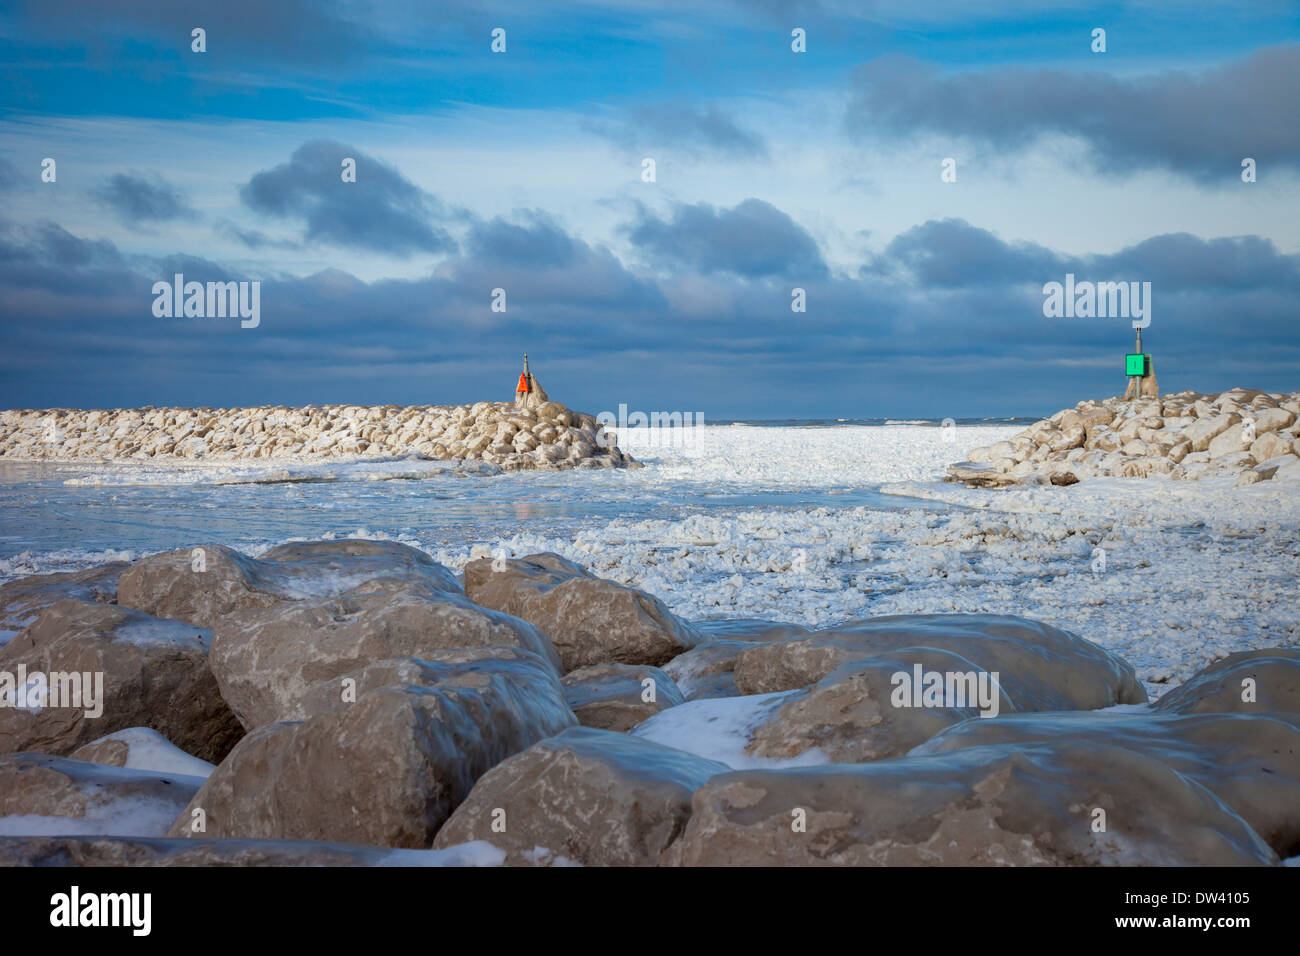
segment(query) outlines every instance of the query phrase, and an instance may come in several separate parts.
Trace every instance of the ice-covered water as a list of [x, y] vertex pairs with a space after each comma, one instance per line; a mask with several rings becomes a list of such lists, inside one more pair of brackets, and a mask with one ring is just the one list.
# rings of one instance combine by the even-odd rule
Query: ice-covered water
[[829, 426], [712, 426], [677, 434], [629, 429], [619, 442], [648, 467], [637, 470], [471, 475], [436, 462], [352, 462], [304, 466], [0, 465], [0, 579], [203, 543], [225, 543], [254, 554], [290, 538], [388, 537], [415, 545], [457, 570], [475, 553], [558, 551], [611, 578], [644, 587], [687, 617], [754, 616], [821, 626], [862, 615], [958, 611], [1024, 614], [1066, 627], [1127, 657], [1155, 695], [1231, 650], [1300, 643], [1297, 582], [1300, 577], [1300, 487], [1269, 482], [1236, 489], [1229, 481], [1093, 480], [1075, 486], [986, 491], [938, 483], [943, 467], [969, 449], [1011, 436], [1021, 425], [841, 425]]

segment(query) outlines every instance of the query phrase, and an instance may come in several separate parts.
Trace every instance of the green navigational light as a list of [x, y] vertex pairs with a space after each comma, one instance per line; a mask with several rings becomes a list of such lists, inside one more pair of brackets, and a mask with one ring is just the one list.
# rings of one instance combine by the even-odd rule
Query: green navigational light
[[1149, 356], [1145, 354], [1126, 354], [1126, 376], [1145, 376], [1147, 371]]

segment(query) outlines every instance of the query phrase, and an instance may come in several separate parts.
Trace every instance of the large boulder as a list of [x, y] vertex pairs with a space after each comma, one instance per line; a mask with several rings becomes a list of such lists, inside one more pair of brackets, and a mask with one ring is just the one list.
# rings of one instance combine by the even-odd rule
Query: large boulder
[[854, 621], [804, 635], [757, 645], [739, 654], [734, 671], [736, 685], [743, 695], [799, 688], [814, 683], [848, 661], [884, 655], [910, 646], [950, 651], [982, 670], [997, 674], [1000, 685], [1021, 710], [1083, 710], [1146, 701], [1146, 694], [1129, 664], [1073, 634], [1047, 624], [1013, 616], [981, 614], [891, 615]]
[[1200, 418], [1193, 424], [1184, 429], [1183, 437], [1191, 442], [1192, 452], [1207, 452], [1213, 440], [1229, 430], [1232, 426], [1240, 421], [1240, 416], [1233, 414], [1221, 414]]
[[[210, 632], [179, 621], [156, 618], [125, 607], [66, 599], [45, 609], [33, 624], [0, 649], [0, 673], [16, 676], [22, 667], [28, 675], [41, 674], [45, 676], [48, 705], [38, 708], [0, 707], [0, 754], [28, 750], [65, 756], [108, 733], [132, 727], [150, 727], [189, 753], [215, 763], [229, 752], [244, 730], [221, 696], [209, 662]], [[53, 706], [53, 692], [72, 688], [71, 682], [55, 682], [54, 675], [80, 674], [83, 687], [97, 689], [102, 674], [102, 699], [92, 707]], [[89, 703], [83, 689], [82, 703]]]
[[1096, 742], [1058, 741], [1051, 744], [988, 746], [929, 756], [905, 757], [865, 764], [783, 770], [749, 770], [717, 775], [695, 793], [685, 833], [666, 850], [663, 862], [672, 865], [974, 865], [1274, 865], [1279, 858], [1242, 819], [1206, 788], [1159, 762], [1125, 748]]
[[673, 615], [659, 599], [640, 590], [593, 576], [577, 564], [551, 552], [498, 562], [486, 558], [468, 563], [464, 569], [465, 591], [475, 603], [531, 621], [554, 642], [565, 672], [589, 665], [613, 663], [661, 665], [701, 641], [701, 635], [690, 623]]
[[[902, 648], [888, 655], [847, 662], [808, 688], [786, 692], [786, 699], [767, 718], [750, 729], [746, 754], [783, 760], [815, 750], [833, 763], [861, 763], [902, 755], [950, 725], [981, 716], [1012, 712], [1017, 708], [991, 675], [952, 652], [929, 648]], [[924, 681], [910, 694], [918, 666], [925, 673], [970, 675], [972, 682], [954, 682], [952, 698], [936, 693], [928, 703], [923, 698]]]
[[1232, 654], [1210, 665], [1161, 697], [1153, 706], [1158, 712], [1178, 714], [1237, 713], [1261, 714], [1273, 711], [1300, 714], [1300, 648], [1267, 648]]
[[46, 754], [18, 753], [0, 758], [0, 836], [76, 835], [164, 836], [175, 817], [201, 787], [201, 778], [113, 767]]
[[203, 545], [159, 553], [140, 560], [122, 573], [118, 588], [118, 603], [159, 616], [174, 618], [210, 628], [236, 610], [270, 608], [286, 601], [327, 598], [351, 592], [385, 593], [402, 590], [463, 593], [456, 575], [418, 550], [395, 542], [355, 540], [292, 543], [274, 548], [256, 559], [221, 545]]
[[115, 603], [119, 576], [127, 566], [127, 562], [113, 562], [78, 571], [26, 576], [0, 585], [0, 645], [7, 643], [12, 637], [35, 621], [40, 612], [60, 600], [72, 599], [93, 603]]
[[443, 847], [480, 839], [505, 849], [514, 863], [539, 846], [586, 865], [613, 866], [655, 865], [663, 851], [680, 835], [689, 817], [692, 793], [715, 774], [727, 772], [727, 766], [621, 733], [578, 727], [538, 743], [503, 762], [480, 778], [473, 790], [439, 832], [433, 846]]
[[[721, 699], [696, 699], [646, 721], [633, 731], [635, 735], [723, 762], [736, 769], [864, 762], [900, 756], [947, 727], [982, 714], [992, 716], [1018, 709], [989, 673], [951, 652], [922, 647], [901, 649], [886, 655], [847, 661], [819, 681], [805, 688]], [[926, 688], [928, 675], [955, 675], [950, 685]]]
[[627, 731], [663, 710], [683, 703], [684, 699], [672, 678], [661, 669], [645, 665], [591, 665], [571, 671], [562, 680], [567, 702], [582, 726], [615, 731]]
[[248, 735], [213, 773], [172, 827], [170, 835], [345, 841], [396, 847], [428, 848], [435, 833], [483, 773], [511, 755], [576, 723], [554, 672], [543, 660], [486, 656], [460, 665], [416, 660], [379, 662], [350, 675], [353, 694], [345, 696], [343, 680], [332, 680], [305, 695], [325, 709], [303, 721], [266, 724]]
[[1192, 716], [1077, 712], [1069, 713], [1017, 714], [990, 720], [970, 720], [947, 729], [914, 750], [913, 755], [945, 753], [966, 748], [995, 745], [1026, 746], [1042, 742], [1076, 741], [1081, 745], [1116, 745], [1165, 765], [1204, 786], [1238, 814], [1283, 858], [1300, 853], [1300, 715], [1197, 714]]
[[444, 649], [513, 646], [532, 652], [558, 669], [559, 659], [549, 641], [534, 625], [514, 617], [477, 606], [462, 595], [446, 591], [357, 592], [341, 596], [283, 602], [267, 608], [252, 608], [230, 612], [219, 621], [213, 637], [212, 664], [223, 695], [246, 728], [305, 716], [299, 708], [300, 697], [311, 686], [376, 661], [406, 657], [426, 657]]

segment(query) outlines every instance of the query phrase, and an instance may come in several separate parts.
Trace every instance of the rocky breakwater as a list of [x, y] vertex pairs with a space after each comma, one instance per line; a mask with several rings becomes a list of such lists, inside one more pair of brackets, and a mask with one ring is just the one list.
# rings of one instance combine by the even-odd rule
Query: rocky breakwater
[[[1025, 618], [988, 614], [896, 615], [851, 621], [817, 631], [764, 620], [684, 621], [651, 594], [601, 578], [553, 553], [468, 565], [462, 579], [418, 550], [390, 542], [351, 540], [285, 544], [254, 558], [211, 543], [69, 575], [45, 575], [0, 585], [0, 619], [27, 624], [0, 648], [0, 865], [709, 865], [1077, 865], [1136, 864], [1273, 865], [1300, 853], [1300, 650], [1274, 647], [1215, 662], [1153, 705], [1127, 663], [1081, 636]], [[97, 701], [30, 700], [33, 673], [64, 690], [70, 673], [103, 675]]]
[[979, 487], [1004, 487], [1016, 484], [1070, 485], [1083, 478], [1098, 477], [1144, 478], [1161, 475], [1177, 481], [1230, 476], [1238, 486], [1267, 481], [1300, 482], [1300, 393], [1269, 393], [1237, 388], [1214, 395], [1188, 391], [1133, 402], [1117, 398], [1084, 402], [1040, 421], [1005, 442], [971, 450], [966, 461], [948, 466], [948, 479]]
[[486, 401], [464, 406], [404, 406], [310, 405], [302, 407], [184, 408], [7, 410], [0, 413], [0, 459], [32, 461], [184, 461], [225, 463], [254, 460], [315, 461], [404, 457], [482, 462], [505, 470], [636, 467], [640, 465], [618, 449], [615, 434], [602, 430], [594, 417], [549, 400], [534, 404]]

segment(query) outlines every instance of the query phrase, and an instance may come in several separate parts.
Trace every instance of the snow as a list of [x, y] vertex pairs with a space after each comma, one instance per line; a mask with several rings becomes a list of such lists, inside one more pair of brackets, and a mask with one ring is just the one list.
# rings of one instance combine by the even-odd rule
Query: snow
[[443, 849], [416, 850], [412, 849], [396, 849], [387, 854], [378, 865], [385, 867], [483, 866], [502, 866], [506, 858], [506, 852], [485, 841], [472, 841]]
[[769, 769], [823, 765], [831, 761], [819, 748], [810, 748], [792, 758], [768, 758], [751, 756], [745, 752], [751, 733], [770, 718], [797, 690], [756, 695], [690, 701], [662, 711], [636, 726], [630, 734], [670, 747], [720, 762], [734, 769]]
[[162, 735], [150, 728], [144, 727], [132, 727], [107, 735], [99, 740], [117, 740], [127, 744], [128, 752], [124, 768], [145, 771], [151, 771], [155, 773], [207, 778], [215, 768], [213, 764], [190, 755], [174, 745]]

